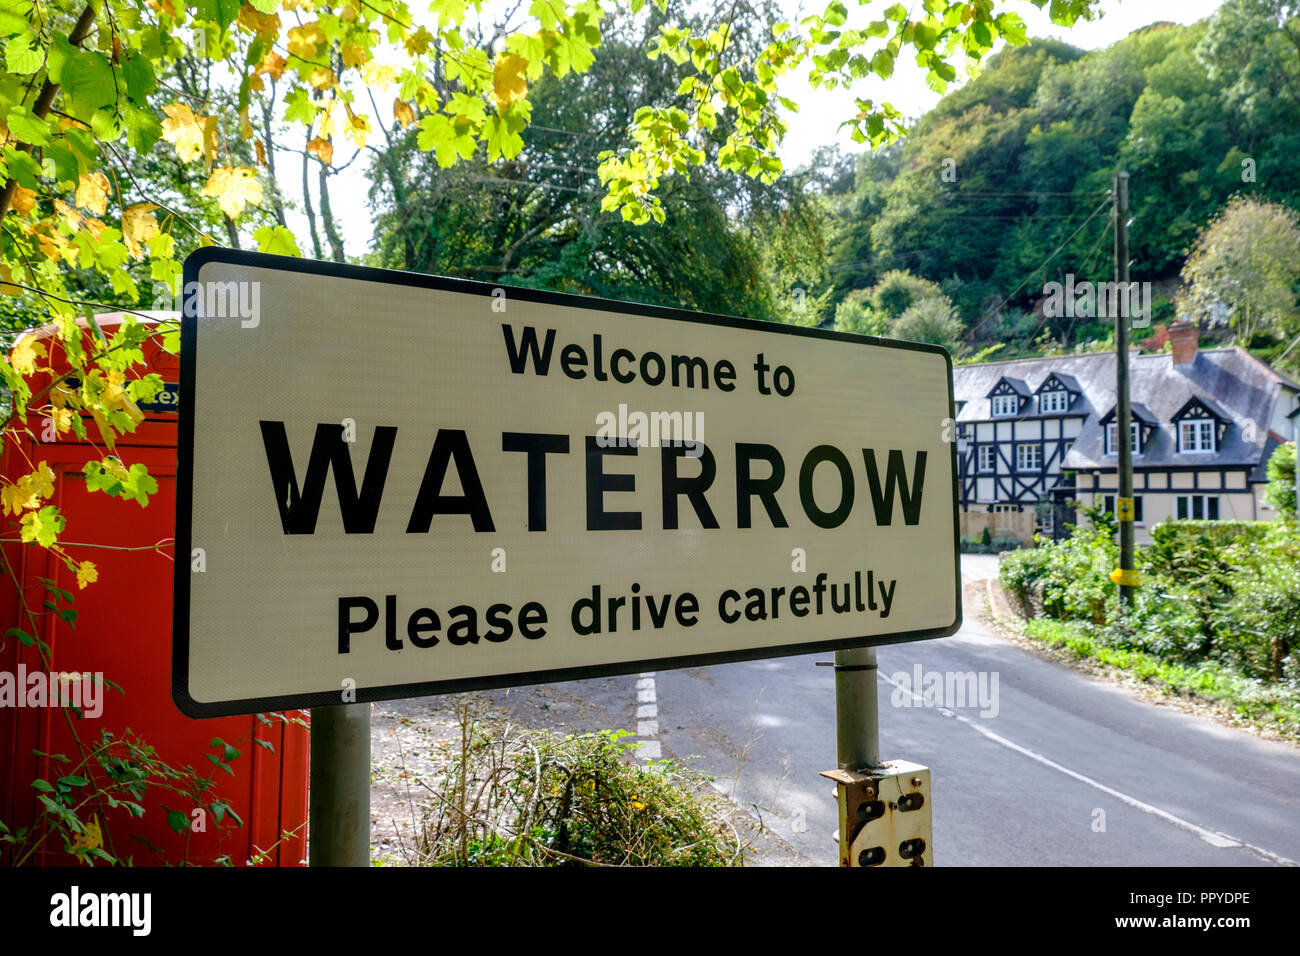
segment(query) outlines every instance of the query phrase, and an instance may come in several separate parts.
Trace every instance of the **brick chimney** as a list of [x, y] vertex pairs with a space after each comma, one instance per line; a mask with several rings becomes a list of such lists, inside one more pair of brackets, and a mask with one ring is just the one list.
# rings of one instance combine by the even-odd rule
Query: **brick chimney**
[[1173, 362], [1174, 366], [1191, 365], [1195, 360], [1199, 342], [1199, 328], [1193, 323], [1186, 320], [1180, 320], [1170, 325], [1168, 331], [1168, 337], [1172, 347]]

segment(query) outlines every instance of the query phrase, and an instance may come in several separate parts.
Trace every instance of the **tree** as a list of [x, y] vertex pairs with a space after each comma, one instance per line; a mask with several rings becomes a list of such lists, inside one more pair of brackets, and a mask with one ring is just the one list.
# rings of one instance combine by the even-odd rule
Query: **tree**
[[958, 351], [964, 328], [951, 302], [946, 296], [938, 295], [921, 299], [908, 307], [890, 327], [889, 332], [891, 337], [941, 346], [954, 353]]
[[1297, 326], [1296, 282], [1300, 279], [1300, 222], [1294, 212], [1276, 204], [1240, 196], [1234, 198], [1200, 234], [1184, 268], [1182, 278], [1184, 285], [1178, 296], [1179, 309], [1194, 319], [1215, 324], [1227, 323], [1235, 330], [1238, 343], [1247, 348], [1261, 332], [1287, 334]]
[[[401, 0], [88, 0], [73, 7], [9, 0], [0, 5], [3, 63], [0, 78], [0, 288], [27, 325], [51, 322], [73, 368], [38, 395], [26, 380], [49, 356], [30, 340], [0, 362], [11, 404], [0, 431], [21, 432], [35, 411], [85, 439], [89, 420], [106, 453], [88, 466], [91, 490], [147, 503], [148, 471], [113, 454], [114, 436], [134, 430], [143, 417], [138, 406], [163, 388], [159, 375], [139, 375], [147, 329], [129, 320], [107, 339], [86, 317], [98, 309], [131, 308], [150, 303], [137, 275], [173, 290], [187, 250], [222, 239], [235, 246], [251, 240], [261, 250], [297, 255], [300, 245], [285, 225], [280, 179], [268, 180], [286, 135], [302, 142], [303, 192], [314, 254], [342, 258], [342, 243], [328, 203], [336, 152], [366, 150], [375, 131], [414, 130], [416, 148], [445, 169], [480, 155], [491, 165], [519, 158], [539, 86], [590, 70], [613, 0], [531, 0], [499, 13], [480, 0], [439, 0], [416, 6]], [[1024, 43], [1024, 23], [1006, 2], [927, 0], [914, 8], [892, 3], [876, 20], [835, 0], [822, 12], [793, 23], [736, 24], [737, 5], [720, 7], [706, 22], [664, 21], [651, 52], [687, 70], [670, 102], [636, 103], [627, 130], [597, 157], [603, 210], [634, 224], [665, 221], [665, 198], [706, 165], [771, 185], [783, 171], [776, 153], [786, 128], [781, 113], [798, 105], [777, 93], [778, 78], [806, 66], [815, 89], [851, 86], [870, 75], [888, 79], [899, 56], [912, 56], [941, 91], [963, 61], [974, 68], [997, 42]], [[80, 558], [56, 502], [53, 471], [42, 461], [28, 475], [4, 476], [0, 493], [16, 537], [50, 551], [84, 587], [94, 581], [94, 563]], [[889, 103], [859, 98], [848, 124], [853, 140], [882, 147], [903, 133], [902, 115]], [[1057, 23], [1092, 17], [1098, 0], [1049, 0]], [[745, 25], [762, 35], [747, 54], [736, 41]], [[60, 832], [78, 834], [82, 823], [67, 809]], [[158, 179], [136, 175], [164, 156]], [[628, 0], [632, 15], [648, 15], [644, 0]], [[317, 173], [317, 210], [308, 184], [313, 162]], [[397, 191], [404, 182], [391, 165], [384, 170]], [[179, 350], [179, 330], [171, 327], [166, 344]], [[30, 633], [47, 663], [50, 648]], [[704, 147], [723, 128], [716, 150]]]
[[1296, 442], [1282, 443], [1277, 447], [1267, 463], [1267, 477], [1269, 481], [1265, 491], [1264, 501], [1276, 510], [1280, 519], [1284, 521], [1293, 522], [1297, 520], [1296, 482]]

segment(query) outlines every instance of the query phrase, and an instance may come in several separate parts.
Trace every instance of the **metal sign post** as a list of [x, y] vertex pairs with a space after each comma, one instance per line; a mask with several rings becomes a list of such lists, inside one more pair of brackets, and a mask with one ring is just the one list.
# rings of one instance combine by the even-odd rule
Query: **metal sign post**
[[309, 819], [309, 864], [314, 867], [368, 867], [370, 863], [371, 704], [367, 702], [313, 707], [311, 712]]

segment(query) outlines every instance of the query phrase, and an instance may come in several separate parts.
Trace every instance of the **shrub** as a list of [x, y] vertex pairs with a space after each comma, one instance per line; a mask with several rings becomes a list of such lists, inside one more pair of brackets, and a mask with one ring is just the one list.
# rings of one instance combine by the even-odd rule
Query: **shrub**
[[721, 816], [700, 777], [665, 760], [645, 767], [625, 763], [627, 730], [562, 736], [541, 731], [490, 736], [470, 718], [468, 708], [461, 711], [461, 748], [434, 794], [434, 803], [426, 810], [416, 856], [420, 865], [498, 865], [561, 866], [565, 865], [694, 866], [734, 865], [742, 862], [744, 847]]

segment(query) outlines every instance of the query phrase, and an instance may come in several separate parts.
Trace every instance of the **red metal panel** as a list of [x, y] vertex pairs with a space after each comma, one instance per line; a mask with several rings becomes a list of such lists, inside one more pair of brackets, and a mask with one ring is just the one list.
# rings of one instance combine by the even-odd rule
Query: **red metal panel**
[[[253, 715], [196, 721], [178, 712], [170, 697], [172, 536], [174, 532], [176, 415], [150, 412], [136, 432], [117, 441], [126, 463], [144, 463], [160, 485], [147, 507], [88, 491], [80, 474], [83, 464], [104, 454], [100, 448], [65, 435], [50, 443], [41, 442], [43, 419], [33, 413], [30, 436], [6, 443], [0, 467], [10, 480], [45, 460], [56, 473], [55, 503], [67, 519], [66, 547], [76, 558], [94, 560], [100, 580], [81, 591], [70, 571], [43, 548], [15, 544], [19, 520], [7, 516], [1, 525], [5, 550], [30, 607], [40, 611], [47, 594], [36, 578], [45, 577], [75, 594], [78, 617], [73, 631], [46, 612], [38, 618], [41, 637], [50, 644], [54, 670], [102, 673], [125, 691], [104, 690], [102, 715], [75, 721], [77, 735], [87, 744], [106, 729], [119, 737], [129, 730], [156, 749], [159, 757], [174, 766], [188, 765], [217, 781], [215, 792], [238, 813], [244, 825], [204, 818], [202, 831], [179, 835], [168, 827], [165, 807], [188, 814], [195, 807], [175, 794], [152, 789], [143, 819], [106, 807], [100, 818], [114, 854], [140, 865], [181, 862], [210, 863], [224, 856], [237, 866], [263, 850], [273, 865], [299, 865], [304, 861], [309, 747], [305, 729], [274, 717], [266, 724]], [[59, 708], [0, 708], [0, 816], [12, 829], [33, 824], [40, 808], [30, 782], [39, 775], [49, 780], [68, 772], [31, 752], [76, 754], [72, 731]], [[31, 670], [41, 667], [37, 653], [11, 638], [0, 638], [0, 668], [16, 674], [21, 663]], [[0, 581], [0, 630], [28, 626], [23, 617], [13, 580]], [[153, 339], [143, 349], [151, 369], [176, 382], [176, 363]], [[205, 758], [217, 736], [241, 750], [228, 775]], [[57, 845], [32, 861], [52, 866], [72, 862]], [[254, 735], [273, 744], [273, 752], [252, 743]], [[33, 376], [33, 389], [45, 387], [48, 376]], [[93, 549], [88, 544], [137, 549], [129, 551]], [[65, 367], [56, 353], [51, 364], [61, 372]], [[110, 336], [116, 322], [99, 320]], [[287, 829], [296, 835], [280, 843], [280, 834]], [[90, 437], [98, 438], [93, 424], [87, 419]]]

